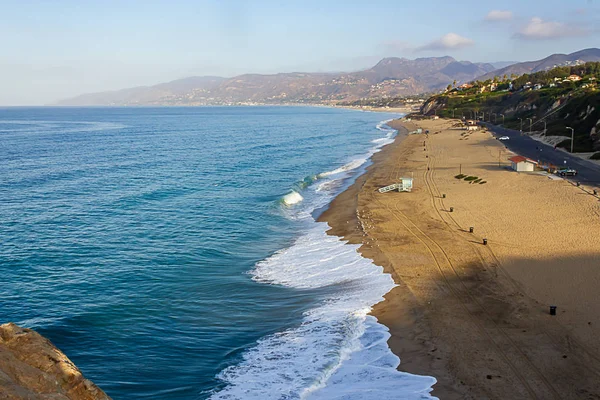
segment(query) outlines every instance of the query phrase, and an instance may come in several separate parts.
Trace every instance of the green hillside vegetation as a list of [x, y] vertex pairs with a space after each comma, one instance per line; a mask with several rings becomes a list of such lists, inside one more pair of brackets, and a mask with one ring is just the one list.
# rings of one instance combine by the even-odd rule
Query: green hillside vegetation
[[414, 104], [422, 103], [431, 93], [427, 94], [424, 94], [408, 96], [383, 97], [369, 98], [364, 98], [353, 101], [342, 101], [337, 103], [337, 105], [342, 106], [363, 107], [384, 108], [389, 107], [389, 108], [410, 106]]
[[[422, 108], [423, 114], [460, 118], [476, 118], [498, 124], [504, 123], [506, 127], [518, 130], [522, 127], [527, 134], [530, 130], [530, 117], [533, 121], [530, 131], [541, 133], [544, 129], [544, 120], [547, 125], [547, 136], [570, 136], [567, 126], [573, 127], [575, 131], [574, 151], [579, 152], [600, 151], [600, 95], [597, 80], [600, 76], [600, 63], [594, 62], [572, 67], [562, 67], [520, 76], [500, 77], [484, 81], [471, 82], [472, 87], [457, 88], [450, 84], [444, 93], [431, 97]], [[570, 148], [570, 140], [566, 140], [558, 144], [559, 147]], [[582, 79], [577, 81], [567, 79], [572, 75], [576, 75]]]

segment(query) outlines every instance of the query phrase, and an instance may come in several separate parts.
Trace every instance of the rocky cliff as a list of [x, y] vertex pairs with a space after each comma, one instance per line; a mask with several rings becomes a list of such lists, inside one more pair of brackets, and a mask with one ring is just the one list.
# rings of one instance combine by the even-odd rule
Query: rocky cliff
[[85, 379], [77, 367], [59, 350], [48, 340], [32, 330], [23, 328], [11, 323], [0, 325], [0, 399], [55, 400], [111, 400], [106, 394], [89, 380]]

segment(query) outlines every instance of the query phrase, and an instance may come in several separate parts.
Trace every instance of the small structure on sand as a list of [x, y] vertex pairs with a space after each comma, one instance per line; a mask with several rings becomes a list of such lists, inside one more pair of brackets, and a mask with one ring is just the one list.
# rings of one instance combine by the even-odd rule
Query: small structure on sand
[[479, 127], [476, 125], [468, 125], [466, 128], [467, 131], [477, 131]]
[[410, 192], [412, 191], [413, 183], [413, 178], [406, 178], [402, 177], [400, 183], [396, 183], [379, 189], [379, 193], [384, 193], [395, 190], [398, 190], [398, 192]]
[[523, 156], [515, 156], [508, 159], [511, 161], [511, 168], [518, 172], [533, 172], [537, 163], [536, 161], [530, 159]]

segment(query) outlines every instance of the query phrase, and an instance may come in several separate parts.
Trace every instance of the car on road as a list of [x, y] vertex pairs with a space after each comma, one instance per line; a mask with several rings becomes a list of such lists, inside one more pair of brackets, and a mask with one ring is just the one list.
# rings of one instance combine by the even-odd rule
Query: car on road
[[498, 140], [502, 140], [503, 141], [511, 139], [507, 136], [502, 136], [498, 138]]
[[570, 168], [568, 169], [562, 169], [558, 171], [557, 172], [558, 175], [563, 176], [575, 176], [577, 175], [577, 171], [574, 169], [570, 169]]

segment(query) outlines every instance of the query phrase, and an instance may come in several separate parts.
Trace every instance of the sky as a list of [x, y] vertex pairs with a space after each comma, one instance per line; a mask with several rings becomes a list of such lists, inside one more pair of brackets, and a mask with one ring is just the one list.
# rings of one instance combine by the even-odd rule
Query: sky
[[222, 1], [186, 0], [76, 0], [33, 1], [29, 0], [0, 0], [0, 105], [42, 105], [79, 94], [155, 84], [190, 76], [213, 75], [229, 77], [245, 73], [352, 71], [368, 68], [384, 57], [414, 58], [449, 55], [461, 60], [476, 62], [522, 61], [541, 59], [553, 53], [568, 53], [591, 47], [600, 47], [600, 0], [507, 0], [499, 1], [471, 0], [454, 1], [440, 0], [417, 1], [389, 0], [288, 0]]

